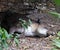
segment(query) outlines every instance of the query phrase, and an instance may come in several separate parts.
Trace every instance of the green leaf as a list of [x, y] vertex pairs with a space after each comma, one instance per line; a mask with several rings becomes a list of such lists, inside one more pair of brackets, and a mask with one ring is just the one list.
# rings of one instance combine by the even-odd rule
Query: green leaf
[[32, 22], [29, 18], [29, 24], [32, 24]]
[[59, 36], [60, 38], [60, 30], [57, 34], [57, 36]]
[[18, 45], [19, 44], [19, 40], [15, 38], [14, 39], [15, 43]]
[[11, 34], [9, 34], [9, 38], [12, 38], [14, 36]]
[[1, 28], [0, 30], [0, 34], [4, 33], [3, 32]]
[[28, 26], [24, 24], [22, 24], [22, 27], [26, 28], [24, 29], [28, 28]]
[[3, 27], [2, 29], [4, 33], [6, 38], [9, 39], [10, 38], [8, 33]]
[[60, 39], [56, 39], [54, 40], [53, 41], [53, 45], [58, 46], [56, 47], [60, 48]]
[[54, 48], [51, 50], [59, 50], [55, 48]]
[[60, 48], [60, 45], [57, 43], [53, 43], [53, 45], [59, 48]]
[[56, 17], [60, 18], [60, 14], [56, 12], [47, 12], [55, 16]]
[[6, 50], [8, 47], [8, 46], [7, 42], [5, 42], [4, 41], [3, 46]]

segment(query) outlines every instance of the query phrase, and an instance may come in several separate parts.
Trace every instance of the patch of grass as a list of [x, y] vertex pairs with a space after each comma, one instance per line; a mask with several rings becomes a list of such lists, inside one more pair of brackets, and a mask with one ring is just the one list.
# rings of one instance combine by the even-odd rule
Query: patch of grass
[[56, 38], [52, 40], [54, 48], [51, 50], [59, 50], [60, 48], [60, 30], [57, 34], [57, 37]]
[[60, 0], [53, 0], [53, 2], [57, 5], [55, 6], [60, 6]]

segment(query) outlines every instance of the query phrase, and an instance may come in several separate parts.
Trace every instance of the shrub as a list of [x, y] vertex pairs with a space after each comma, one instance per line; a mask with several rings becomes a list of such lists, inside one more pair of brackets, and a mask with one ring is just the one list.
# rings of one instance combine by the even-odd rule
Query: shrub
[[17, 35], [16, 37], [15, 35], [14, 39], [12, 34], [8, 34], [8, 33], [5, 29], [0, 27], [0, 50], [3, 50], [5, 47], [6, 49], [7, 50], [7, 48], [9, 45], [8, 39], [9, 40], [11, 40], [13, 38], [13, 39], [17, 45], [18, 43]]
[[51, 50], [59, 50], [60, 48], [60, 30], [57, 34], [57, 37], [51, 41], [53, 41], [53, 45], [55, 47]]

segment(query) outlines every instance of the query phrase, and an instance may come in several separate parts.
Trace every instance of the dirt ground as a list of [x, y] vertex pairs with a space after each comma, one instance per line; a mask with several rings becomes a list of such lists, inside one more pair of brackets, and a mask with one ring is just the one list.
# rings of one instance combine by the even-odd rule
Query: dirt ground
[[35, 38], [27, 37], [25, 38], [20, 38], [19, 41], [20, 39], [19, 46], [20, 47], [16, 47], [14, 43], [13, 41], [12, 47], [11, 45], [8, 49], [9, 50], [51, 50], [52, 46], [51, 45], [51, 41], [47, 38]]
[[[13, 41], [12, 44], [8, 49], [9, 50], [51, 50], [52, 48], [52, 43], [51, 39], [55, 37], [54, 36], [50, 36], [48, 37], [43, 38], [45, 37], [40, 38], [34, 37], [33, 38], [31, 37], [20, 38], [19, 41], [19, 47], [16, 47], [16, 46]], [[39, 15], [41, 21], [42, 22], [40, 23], [44, 25], [52, 31], [56, 32], [60, 30], [60, 23], [59, 19], [56, 19], [52, 16], [48, 14], [44, 13], [44, 14]]]

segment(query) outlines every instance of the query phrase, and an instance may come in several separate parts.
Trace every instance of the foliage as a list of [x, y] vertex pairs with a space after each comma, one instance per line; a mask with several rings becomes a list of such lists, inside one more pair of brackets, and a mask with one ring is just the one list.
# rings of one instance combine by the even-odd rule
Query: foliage
[[12, 36], [8, 35], [8, 33], [5, 29], [0, 27], [0, 50], [3, 50], [3, 46], [5, 48], [7, 48], [8, 44], [7, 45], [7, 40]]
[[5, 29], [0, 27], [0, 50], [3, 50], [5, 47], [6, 49], [7, 50], [7, 48], [9, 45], [8, 39], [9, 40], [11, 40], [13, 38], [16, 44], [18, 44], [18, 41], [16, 37], [14, 37], [14, 39], [12, 34], [8, 34], [8, 33]]
[[60, 48], [60, 30], [57, 34], [57, 37], [51, 41], [53, 41], [53, 45], [55, 47], [51, 50], [59, 50]]
[[60, 18], [60, 13], [54, 12], [47, 12], [57, 18]]
[[17, 47], [19, 43], [18, 37], [19, 39], [19, 35], [17, 34], [15, 34], [15, 37], [13, 34], [13, 40], [15, 43]]
[[56, 6], [60, 6], [60, 0], [53, 0], [56, 5]]
[[[57, 34], [57, 37], [51, 41], [53, 41], [54, 48], [51, 50], [59, 50], [60, 48], [60, 30]], [[60, 18], [60, 14], [56, 12], [48, 12], [58, 18]]]
[[28, 28], [28, 24], [29, 25], [32, 23], [30, 19], [29, 19], [28, 23], [26, 20], [20, 19], [19, 18], [19, 23], [23, 26], [21, 27]]

